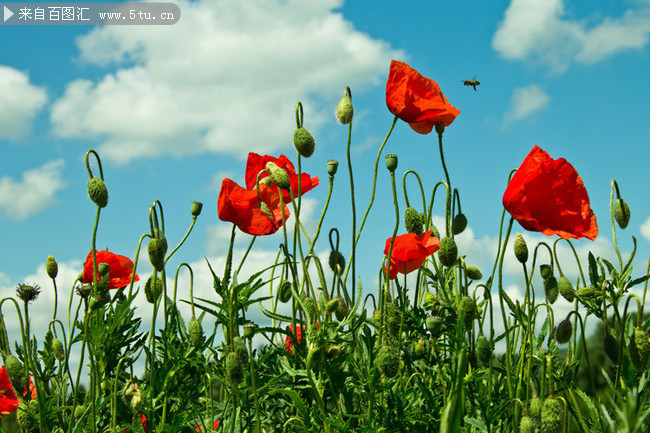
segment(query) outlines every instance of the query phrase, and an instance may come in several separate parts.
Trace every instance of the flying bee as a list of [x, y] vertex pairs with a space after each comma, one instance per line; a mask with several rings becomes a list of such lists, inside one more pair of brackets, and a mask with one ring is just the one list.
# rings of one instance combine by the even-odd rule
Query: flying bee
[[480, 81], [476, 80], [477, 76], [475, 75], [472, 79], [468, 80], [461, 80], [465, 86], [469, 86], [473, 87], [476, 92], [476, 86], [480, 85]]

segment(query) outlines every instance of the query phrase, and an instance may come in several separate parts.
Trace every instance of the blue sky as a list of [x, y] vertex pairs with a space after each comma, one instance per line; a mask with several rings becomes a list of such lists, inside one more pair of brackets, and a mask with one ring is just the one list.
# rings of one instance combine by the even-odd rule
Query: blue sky
[[[163, 203], [168, 241], [174, 246], [189, 226], [191, 201], [205, 203], [195, 229], [172, 265], [186, 261], [196, 267], [198, 291], [209, 297], [211, 285], [203, 257], [220, 266], [226, 253], [230, 225], [217, 220], [216, 203], [222, 179], [229, 176], [242, 184], [247, 152], [296, 157], [291, 144], [296, 101], [304, 102], [306, 124], [318, 141], [313, 157], [303, 160], [303, 170], [319, 177], [322, 185], [306, 195], [304, 221], [311, 228], [322, 208], [327, 190], [326, 160], [337, 159], [341, 162], [325, 230], [335, 226], [342, 232], [341, 249], [347, 255], [350, 239], [348, 182], [345, 167], [346, 128], [337, 123], [332, 112], [346, 85], [351, 87], [355, 109], [352, 149], [358, 212], [366, 210], [376, 152], [393, 119], [385, 105], [385, 83], [391, 58], [404, 61], [439, 83], [448, 100], [462, 112], [445, 133], [445, 153], [453, 184], [459, 189], [469, 228], [460, 241], [462, 253], [488, 273], [494, 259], [502, 196], [509, 171], [519, 165], [535, 143], [557, 158], [566, 157], [580, 173], [588, 190], [602, 233], [596, 241], [577, 242], [584, 259], [588, 250], [611, 257], [611, 231], [608, 212], [610, 180], [616, 178], [633, 212], [629, 229], [620, 236], [624, 248], [631, 249], [630, 234], [639, 238], [640, 259], [647, 254], [650, 238], [650, 203], [646, 200], [648, 136], [650, 2], [539, 0], [432, 2], [319, 1], [203, 0], [177, 2], [183, 15], [175, 26], [50, 26], [0, 26], [0, 145], [4, 151], [0, 173], [0, 294], [11, 297], [18, 283], [40, 283], [45, 299], [54, 299], [43, 267], [48, 254], [55, 255], [60, 267], [59, 289], [67, 293], [89, 250], [95, 208], [86, 195], [87, 174], [82, 160], [87, 149], [96, 149], [102, 158], [110, 202], [101, 215], [98, 246], [133, 257], [139, 236], [148, 231], [148, 209], [155, 199]], [[362, 240], [359, 273], [366, 288], [375, 285], [384, 245], [394, 225], [389, 178], [381, 162], [378, 183], [378, 196]], [[384, 152], [399, 155], [398, 177], [407, 169], [419, 171], [428, 192], [443, 176], [434, 135], [421, 136], [399, 121]], [[269, 263], [281, 238], [277, 235], [257, 241], [247, 269]], [[482, 83], [476, 92], [460, 82], [476, 75]], [[51, 312], [51, 303], [40, 301], [32, 308]], [[329, 247], [323, 235], [317, 251], [325, 255]], [[246, 248], [249, 237], [239, 233], [238, 248]], [[140, 273], [145, 280], [151, 268], [143, 261]], [[529, 235], [531, 242], [544, 237]]]

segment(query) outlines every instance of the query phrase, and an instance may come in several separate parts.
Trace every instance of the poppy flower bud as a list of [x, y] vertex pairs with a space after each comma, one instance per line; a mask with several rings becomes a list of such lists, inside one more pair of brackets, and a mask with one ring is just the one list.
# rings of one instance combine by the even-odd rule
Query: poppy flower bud
[[604, 350], [607, 355], [614, 365], [618, 365], [619, 361], [619, 353], [620, 347], [618, 342], [616, 338], [612, 335], [608, 333], [604, 339]]
[[76, 421], [77, 420], [81, 418], [86, 410], [86, 408], [85, 404], [82, 403], [82, 404], [76, 406], [74, 413], [74, 417]]
[[483, 335], [480, 335], [476, 341], [476, 351], [477, 357], [479, 361], [484, 367], [488, 366], [493, 354], [493, 350], [491, 345], [487, 338]]
[[328, 160], [327, 165], [327, 171], [330, 176], [334, 176], [336, 173], [338, 168], [338, 164], [339, 164], [337, 160]]
[[411, 353], [414, 360], [422, 359], [426, 354], [426, 344], [424, 340], [423, 339], [419, 339], [418, 341], [414, 343], [412, 349]]
[[265, 178], [260, 179], [259, 184], [262, 184], [270, 188], [273, 183], [272, 180], [270, 176], [263, 177]]
[[481, 270], [474, 266], [467, 266], [465, 270], [466, 272], [467, 277], [471, 279], [472, 280], [479, 280], [483, 277], [482, 276]]
[[332, 250], [329, 256], [329, 265], [331, 270], [337, 274], [341, 274], [344, 269], [346, 264], [344, 256], [337, 250]]
[[534, 433], [535, 429], [533, 420], [529, 417], [527, 416], [522, 416], [520, 420], [519, 432], [522, 433]]
[[337, 310], [339, 302], [339, 298], [338, 297], [332, 299], [327, 302], [326, 307], [327, 312], [331, 314], [332, 313], [333, 313]]
[[425, 322], [427, 329], [431, 334], [436, 335], [440, 333], [442, 329], [443, 324], [443, 320], [442, 317], [436, 315], [434, 316], [428, 317]]
[[463, 232], [467, 226], [468, 221], [465, 215], [461, 213], [459, 213], [453, 218], [452, 223], [452, 231], [454, 235], [457, 235]]
[[436, 297], [430, 292], [426, 292], [424, 295], [424, 304], [426, 308], [432, 308], [434, 305], [436, 301]]
[[559, 289], [557, 279], [551, 274], [544, 282], [544, 286], [546, 297], [550, 304], [553, 304], [557, 299], [559, 293]]
[[461, 299], [460, 306], [460, 312], [464, 314], [464, 325], [467, 330], [471, 329], [473, 322], [478, 316], [478, 312], [477, 307], [473, 299], [469, 296], [465, 296]]
[[167, 241], [164, 235], [161, 231], [157, 231], [154, 237], [150, 238], [148, 245], [148, 252], [150, 261], [153, 266], [158, 272], [162, 272], [164, 268], [164, 264], [165, 256], [168, 246]]
[[561, 433], [563, 429], [564, 407], [561, 400], [549, 396], [543, 403], [541, 414], [541, 431], [548, 433]]
[[92, 177], [87, 184], [87, 188], [88, 194], [91, 199], [98, 207], [103, 208], [107, 205], [108, 196], [108, 192], [105, 183], [100, 178]]
[[46, 271], [48, 275], [51, 279], [55, 279], [58, 274], [58, 265], [55, 259], [52, 255], [49, 255], [46, 260]]
[[629, 355], [633, 365], [637, 371], [642, 371], [646, 369], [650, 355], [650, 342], [646, 333], [641, 328], [635, 328], [634, 332], [631, 339], [628, 348]]
[[575, 292], [572, 285], [570, 280], [566, 276], [561, 276], [558, 283], [560, 293], [567, 301], [572, 302], [575, 298]]
[[102, 262], [97, 265], [98, 269], [98, 273], [100, 277], [104, 277], [108, 274], [110, 270], [110, 266], [108, 263]]
[[268, 161], [265, 168], [269, 171], [272, 182], [280, 188], [285, 190], [289, 190], [291, 185], [287, 171], [277, 165], [273, 161]]
[[528, 250], [527, 245], [523, 237], [520, 233], [517, 233], [515, 239], [514, 248], [515, 256], [519, 262], [523, 264], [527, 262], [529, 253]]
[[336, 109], [336, 116], [339, 122], [344, 125], [348, 124], [352, 121], [354, 110], [352, 102], [350, 96], [346, 94], [340, 99]]
[[423, 230], [423, 221], [420, 213], [418, 213], [416, 209], [412, 207], [407, 207], [405, 211], [404, 218], [405, 226], [407, 233], [413, 233], [417, 235], [422, 234]]
[[393, 154], [389, 154], [385, 156], [385, 161], [387, 169], [393, 174], [396, 169], [398, 164], [398, 160], [397, 155]]
[[35, 301], [40, 293], [40, 287], [34, 283], [33, 285], [27, 284], [19, 284], [16, 290], [16, 294], [18, 298], [22, 300], [23, 302], [27, 303]]
[[36, 420], [38, 417], [34, 415], [38, 410], [38, 403], [36, 400], [32, 400], [28, 402], [23, 401], [19, 404], [17, 414], [17, 420], [19, 424], [23, 431], [28, 432], [32, 432], [38, 430], [38, 424]]
[[280, 283], [279, 290], [279, 299], [282, 303], [286, 303], [292, 298], [291, 282], [287, 280], [285, 280]]
[[573, 328], [571, 321], [567, 318], [560, 322], [557, 327], [555, 335], [555, 338], [558, 343], [561, 344], [567, 343], [570, 339], [572, 334]]
[[308, 316], [310, 323], [312, 323], [316, 320], [318, 312], [316, 302], [313, 298], [306, 298], [304, 299], [303, 300], [304, 308], [305, 312]]
[[395, 347], [383, 345], [379, 350], [375, 361], [377, 368], [384, 377], [389, 378], [394, 377], [399, 370], [400, 362], [400, 353]]
[[63, 345], [63, 343], [57, 338], [55, 336], [52, 342], [52, 351], [55, 357], [59, 362], [63, 362], [65, 358], [65, 351]]
[[28, 383], [28, 376], [24, 366], [15, 356], [10, 354], [6, 357], [5, 361], [5, 365], [9, 379], [11, 383], [15, 390], [24, 390]]
[[347, 304], [343, 298], [341, 297], [337, 297], [338, 301], [336, 311], [335, 309], [335, 314], [338, 321], [342, 321], [348, 316], [349, 312], [349, 308]]
[[625, 200], [619, 198], [615, 201], [613, 211], [614, 217], [616, 221], [621, 229], [625, 229], [629, 222], [631, 216], [629, 207]]
[[[434, 237], [440, 239], [440, 233], [436, 226], [432, 223], [430, 223], [430, 229], [432, 232], [432, 237]], [[424, 216], [425, 215], [421, 214], [423, 220], [424, 220]]]
[[397, 306], [391, 302], [387, 302], [385, 306], [385, 316], [386, 329], [389, 334], [394, 337], [398, 336], [401, 324], [401, 312]]
[[245, 323], [243, 329], [243, 334], [244, 338], [248, 339], [252, 339], [255, 334], [257, 326], [254, 323], [250, 322]]
[[578, 297], [585, 299], [589, 299], [595, 296], [595, 292], [593, 288], [589, 287], [580, 288], [577, 292]]
[[191, 215], [194, 217], [198, 217], [200, 214], [202, 210], [203, 205], [201, 202], [193, 201], [191, 205]]
[[204, 342], [204, 338], [203, 331], [201, 324], [195, 317], [191, 318], [188, 324], [188, 339], [190, 343], [193, 347], [197, 347], [201, 346]]
[[539, 421], [541, 417], [541, 413], [543, 404], [542, 400], [538, 397], [533, 397], [529, 402], [529, 406], [528, 411], [529, 415], [535, 419], [535, 420]]
[[233, 337], [233, 344], [234, 350], [238, 355], [243, 365], [248, 363], [249, 359], [248, 352], [244, 340], [240, 337]]
[[153, 274], [146, 282], [145, 285], [144, 292], [147, 300], [150, 304], [154, 304], [158, 299], [162, 293], [163, 287], [162, 280]]
[[457, 258], [458, 254], [458, 249], [456, 244], [453, 238], [449, 237], [446, 237], [440, 240], [440, 247], [438, 253], [438, 257], [440, 261], [443, 265], [448, 267], [454, 264]]
[[551, 266], [547, 264], [543, 264], [541, 265], [540, 266], [540, 274], [544, 280], [548, 279], [551, 276], [552, 272]]
[[295, 129], [293, 141], [295, 149], [305, 158], [309, 157], [313, 154], [315, 147], [315, 141], [312, 135], [308, 130], [303, 127]]
[[229, 382], [233, 385], [238, 385], [243, 380], [244, 376], [244, 367], [240, 357], [238, 353], [234, 352], [230, 352], [226, 359], [226, 377]]

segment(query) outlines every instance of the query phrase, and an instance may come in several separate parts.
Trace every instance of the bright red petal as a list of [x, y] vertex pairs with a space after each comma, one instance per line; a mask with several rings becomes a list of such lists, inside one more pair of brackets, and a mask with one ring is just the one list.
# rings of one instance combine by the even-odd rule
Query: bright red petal
[[[439, 239], [431, 236], [432, 231], [428, 231], [418, 235], [411, 233], [398, 236], [394, 240], [391, 256], [389, 278], [394, 279], [398, 273], [407, 274], [421, 267], [427, 257], [436, 252], [440, 247]], [[384, 254], [388, 256], [392, 238], [387, 238], [385, 247]]]
[[[96, 252], [97, 260], [97, 265], [104, 263], [109, 264], [109, 277], [107, 290], [123, 287], [130, 284], [133, 271], [133, 262], [127, 257], [115, 254], [105, 250]], [[93, 262], [92, 251], [90, 251], [84, 264], [83, 279], [83, 283], [93, 283]], [[139, 281], [139, 277], [136, 273], [134, 281]]]
[[[247, 161], [245, 177], [246, 188], [250, 190], [254, 189], [257, 179], [258, 173], [266, 168], [267, 162], [273, 162], [279, 167], [285, 170], [289, 176], [292, 190], [295, 198], [304, 194], [318, 185], [319, 181], [318, 177], [312, 177], [306, 173], [302, 173], [299, 178], [294, 167], [289, 158], [282, 154], [277, 158], [267, 155], [262, 156], [250, 151]], [[284, 203], [289, 203], [291, 199], [289, 191], [281, 190]], [[278, 192], [278, 187], [272, 184], [270, 188], [273, 192]], [[268, 173], [264, 173], [260, 176], [260, 180], [268, 176]], [[299, 194], [298, 181], [300, 178], [300, 192]]]

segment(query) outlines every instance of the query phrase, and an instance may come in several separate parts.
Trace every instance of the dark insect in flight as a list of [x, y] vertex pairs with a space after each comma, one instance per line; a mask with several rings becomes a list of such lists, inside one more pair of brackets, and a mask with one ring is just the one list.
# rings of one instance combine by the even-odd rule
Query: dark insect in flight
[[470, 80], [461, 80], [465, 86], [469, 86], [473, 87], [476, 92], [476, 86], [480, 85], [480, 81], [476, 80], [477, 76], [475, 76]]

